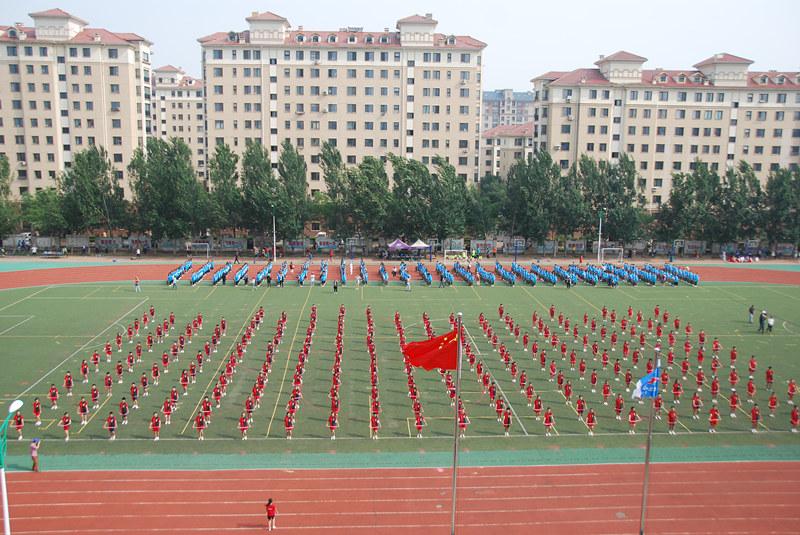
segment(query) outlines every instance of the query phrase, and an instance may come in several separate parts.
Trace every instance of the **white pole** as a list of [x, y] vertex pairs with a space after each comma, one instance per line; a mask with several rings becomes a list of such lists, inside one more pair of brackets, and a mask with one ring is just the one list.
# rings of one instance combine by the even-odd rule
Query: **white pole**
[[6, 480], [5, 471], [4, 467], [0, 467], [0, 486], [2, 489], [2, 503], [3, 515], [4, 535], [11, 535], [11, 530], [10, 523], [8, 499], [7, 487]]
[[456, 382], [456, 396], [455, 407], [454, 430], [453, 470], [452, 475], [452, 494], [451, 517], [451, 535], [455, 535], [456, 527], [457, 476], [458, 460], [459, 428], [459, 409], [462, 363], [462, 330], [463, 314], [459, 312], [457, 318], [457, 339], [458, 347], [457, 352], [458, 358]]
[[276, 230], [275, 219], [274, 210], [272, 215], [273, 229], [273, 262], [277, 262], [276, 251]]
[[[650, 459], [652, 436], [652, 432], [654, 416], [654, 398], [648, 398], [650, 407], [649, 408], [648, 434], [646, 444], [644, 474], [641, 513], [639, 534], [644, 535], [644, 531], [647, 502], [647, 498], [649, 483], [649, 477]], [[661, 359], [657, 356], [656, 370], [660, 370], [661, 366]]]
[[602, 214], [603, 216], [602, 210], [600, 211], [599, 220], [598, 245], [597, 256], [597, 261], [599, 265], [601, 261], [602, 236]]

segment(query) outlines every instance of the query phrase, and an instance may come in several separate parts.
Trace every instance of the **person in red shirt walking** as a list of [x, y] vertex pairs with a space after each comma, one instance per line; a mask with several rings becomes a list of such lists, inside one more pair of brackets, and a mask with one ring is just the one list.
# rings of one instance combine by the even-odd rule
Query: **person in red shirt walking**
[[267, 528], [269, 532], [276, 528], [276, 521], [277, 509], [275, 504], [272, 498], [269, 498], [267, 503], [265, 507], [266, 508], [267, 522]]
[[109, 414], [106, 419], [104, 423], [103, 428], [109, 432], [109, 440], [115, 440], [116, 438], [117, 421], [115, 416], [113, 412], [109, 412]]
[[548, 407], [545, 412], [544, 416], [545, 436], [551, 436], [551, 432], [555, 422], [554, 416], [552, 410]]
[[800, 411], [796, 405], [792, 410], [790, 415], [791, 433], [798, 433], [798, 427], [800, 424]]
[[159, 441], [160, 439], [161, 420], [157, 412], [154, 412], [150, 420], [149, 428], [152, 432], [154, 436], [154, 441]]
[[590, 408], [586, 418], [586, 424], [589, 430], [589, 436], [593, 436], [595, 427], [597, 423], [597, 419], [594, 410]]
[[512, 415], [510, 407], [505, 410], [503, 415], [503, 419], [504, 433], [506, 437], [510, 436], [509, 433], [509, 429], [512, 424]]
[[198, 432], [198, 440], [204, 440], [204, 431], [206, 427], [206, 422], [202, 414], [202, 412], [198, 412], [195, 419], [193, 426]]
[[631, 407], [628, 416], [629, 430], [629, 434], [635, 434], [635, 430], [636, 424], [640, 422], [641, 419], [636, 412], [635, 407]]
[[70, 430], [72, 422], [68, 412], [65, 412], [60, 420], [58, 425], [64, 430], [65, 437], [65, 441], [69, 441], [70, 436], [69, 435]]
[[41, 402], [37, 396], [32, 403], [32, 409], [33, 415], [35, 419], [35, 426], [41, 426], [41, 415], [42, 411]]
[[21, 412], [18, 411], [14, 414], [12, 423], [18, 434], [18, 440], [23, 440], [23, 429], [25, 424], [24, 422], [24, 418]]
[[247, 440], [247, 433], [249, 426], [249, 418], [246, 412], [242, 412], [238, 422], [238, 426], [241, 433], [242, 440]]
[[775, 393], [773, 391], [769, 397], [768, 403], [769, 411], [769, 417], [774, 418], [775, 416], [775, 412], [778, 406], [778, 399]]
[[716, 428], [721, 418], [719, 410], [716, 405], [712, 405], [712, 406], [709, 412], [709, 433], [716, 433]]

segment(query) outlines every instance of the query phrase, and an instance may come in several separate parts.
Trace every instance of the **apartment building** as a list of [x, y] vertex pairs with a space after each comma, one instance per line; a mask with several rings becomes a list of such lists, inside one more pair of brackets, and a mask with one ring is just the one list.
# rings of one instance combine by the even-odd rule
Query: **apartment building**
[[800, 163], [800, 72], [758, 71], [748, 70], [753, 61], [726, 53], [715, 54], [690, 68], [678, 69], [643, 69], [646, 58], [624, 51], [597, 60], [596, 67], [545, 73], [533, 79], [534, 97], [533, 147], [535, 151], [548, 150], [563, 169], [567, 169], [583, 154], [613, 162], [624, 152], [636, 161], [649, 207], [653, 210], [668, 199], [672, 172], [690, 171], [698, 158], [721, 172], [743, 160], [750, 162], [761, 181], [765, 181], [770, 171], [780, 167], [797, 167]]
[[470, 36], [436, 33], [437, 23], [430, 14], [406, 17], [397, 21], [396, 30], [366, 31], [358, 26], [325, 31], [291, 27], [287, 19], [271, 12], [255, 13], [246, 18], [248, 29], [238, 32], [221, 32], [200, 38], [207, 116], [207, 153], [218, 143], [226, 143], [241, 153], [250, 141], [268, 146], [272, 163], [276, 167], [281, 143], [287, 138], [301, 151], [308, 166], [310, 192], [326, 190], [318, 158], [324, 141], [336, 144], [347, 164], [357, 164], [366, 156], [384, 158], [388, 152], [430, 163], [437, 154], [448, 159], [460, 176], [476, 181], [480, 174], [481, 58], [486, 44]]
[[155, 102], [152, 108], [153, 134], [165, 140], [179, 138], [188, 145], [193, 155], [192, 163], [199, 179], [205, 180], [206, 174], [207, 157], [205, 147], [205, 127], [204, 96], [202, 80], [189, 76], [181, 69], [168, 64], [153, 70], [153, 91]]
[[0, 150], [10, 161], [13, 178], [11, 189], [15, 196], [54, 186], [60, 173], [70, 166], [73, 153], [96, 144], [106, 148], [116, 169], [115, 176], [128, 194], [127, 166], [136, 147], [144, 143], [151, 130], [150, 42], [137, 34], [90, 27], [89, 23], [60, 9], [30, 13], [34, 26], [18, 23], [8, 26], [0, 25]]
[[516, 92], [511, 89], [500, 89], [502, 90], [487, 91], [483, 92], [483, 105], [482, 118], [483, 130], [487, 130], [500, 125], [515, 125], [533, 122], [534, 102], [534, 95], [533, 91], [523, 92]]
[[482, 136], [484, 141], [482, 150], [483, 158], [483, 171], [482, 176], [489, 175], [495, 175], [506, 177], [511, 166], [518, 160], [527, 158], [533, 151], [532, 139], [533, 127], [532, 123], [516, 125], [500, 125], [485, 131]]

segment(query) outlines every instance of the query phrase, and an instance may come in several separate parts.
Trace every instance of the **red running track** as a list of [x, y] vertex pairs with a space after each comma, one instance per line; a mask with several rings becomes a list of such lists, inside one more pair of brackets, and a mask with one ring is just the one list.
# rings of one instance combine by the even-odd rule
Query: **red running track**
[[[16, 534], [264, 533], [264, 502], [271, 496], [278, 506], [277, 527], [282, 531], [309, 533], [320, 532], [348, 535], [359, 533], [403, 534], [410, 529], [421, 533], [442, 534], [449, 533], [451, 493], [449, 469], [391, 469], [204, 471], [155, 471], [10, 473], [9, 480], [12, 530]], [[556, 466], [467, 468], [460, 470], [457, 525], [459, 534], [602, 533], [634, 533], [638, 531], [643, 470], [641, 465], [574, 465]], [[800, 463], [744, 462], [732, 463], [658, 464], [652, 466], [647, 533], [797, 533], [800, 525], [799, 495]]]

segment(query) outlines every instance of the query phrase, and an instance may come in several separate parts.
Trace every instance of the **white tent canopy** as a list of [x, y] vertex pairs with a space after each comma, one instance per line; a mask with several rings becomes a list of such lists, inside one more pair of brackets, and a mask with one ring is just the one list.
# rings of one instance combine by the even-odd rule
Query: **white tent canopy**
[[412, 249], [425, 249], [429, 248], [429, 245], [424, 242], [420, 239], [417, 240], [417, 241], [413, 243], [410, 247]]

